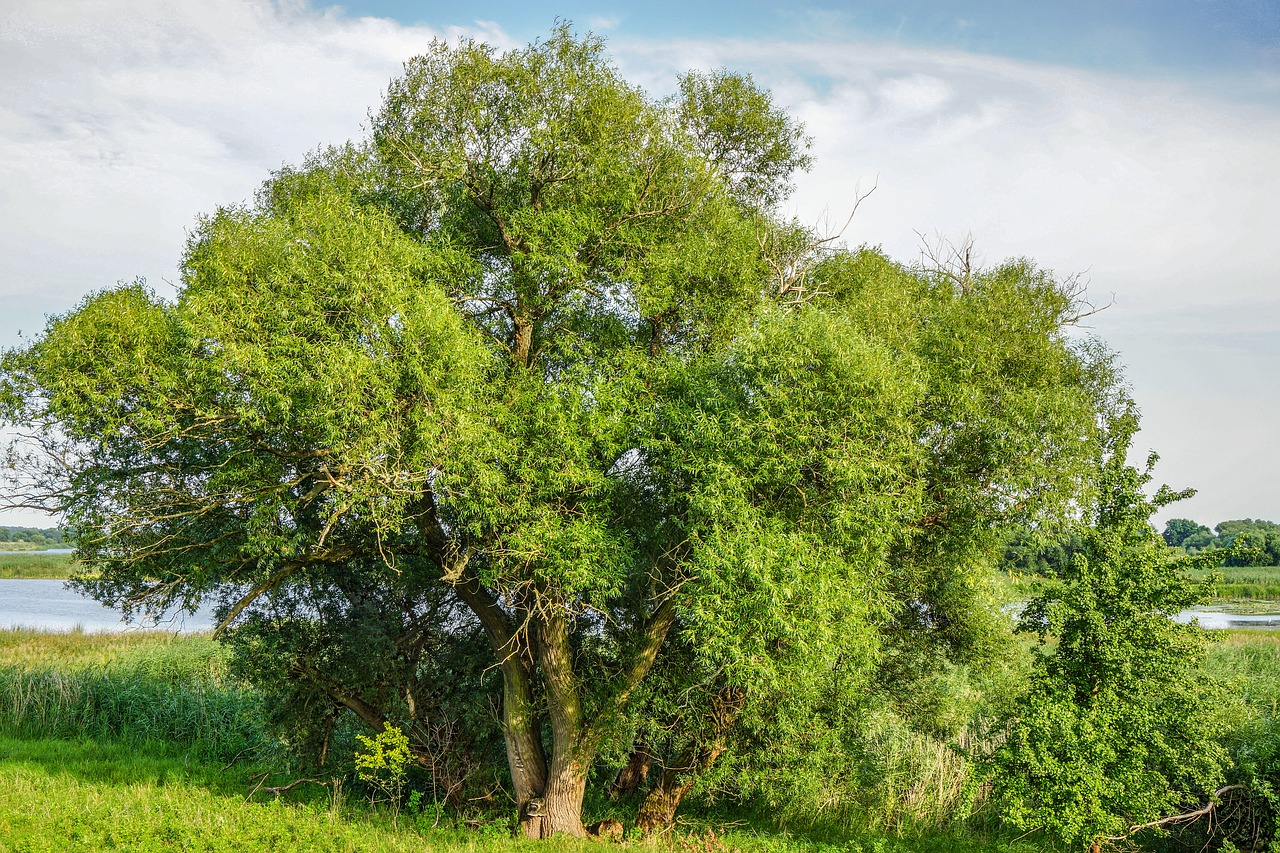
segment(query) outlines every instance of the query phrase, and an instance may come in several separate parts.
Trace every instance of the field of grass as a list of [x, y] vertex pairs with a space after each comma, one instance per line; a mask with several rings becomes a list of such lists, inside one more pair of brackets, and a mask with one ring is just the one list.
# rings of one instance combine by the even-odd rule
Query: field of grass
[[[518, 842], [497, 822], [477, 828], [436, 825], [424, 815], [402, 814], [397, 821], [328, 786], [304, 786], [302, 794], [250, 794], [246, 774], [226, 773], [216, 765], [187, 761], [179, 754], [159, 750], [139, 751], [97, 742], [0, 738], [0, 848], [18, 853], [114, 850], [159, 851], [410, 851], [559, 853], [616, 849], [611, 842], [564, 839], [542, 842]], [[837, 853], [1037, 853], [1034, 845], [952, 837], [898, 838], [887, 836], [832, 840], [705, 825], [681, 825], [669, 837], [626, 845], [641, 851], [684, 853]]]
[[67, 672], [119, 663], [156, 670], [184, 671], [188, 676], [205, 671], [219, 675], [223, 670], [221, 651], [210, 637], [202, 635], [181, 635], [160, 631], [144, 631], [115, 633], [49, 632], [23, 628], [0, 630], [0, 669], [11, 668], [30, 670], [53, 668]]
[[[1280, 566], [1264, 566], [1260, 567], [1223, 567], [1212, 570], [1195, 571], [1191, 575], [1199, 580], [1216, 573], [1220, 579], [1216, 587], [1216, 600], [1221, 601], [1239, 600], [1256, 602], [1275, 601], [1280, 611]], [[998, 576], [999, 589], [998, 594], [1004, 602], [1024, 602], [1042, 593], [1051, 581], [1038, 575], [1001, 572]]]
[[[402, 814], [397, 821], [328, 786], [303, 786], [303, 794], [249, 794], [249, 778], [160, 749], [140, 750], [90, 741], [0, 738], [0, 848], [18, 853], [109, 850], [164, 851], [423, 851], [513, 851], [557, 853], [616, 849], [611, 842], [564, 839], [542, 842], [515, 841], [499, 821], [476, 828], [436, 825], [424, 815]], [[641, 851], [684, 853], [946, 853], [1038, 853], [1034, 845], [945, 836], [817, 839], [741, 826], [680, 825], [669, 837], [626, 845]]]
[[[262, 785], [282, 785], [297, 777], [285, 757], [258, 724], [260, 698], [230, 679], [221, 650], [209, 637], [159, 633], [90, 634], [0, 630], [0, 851], [126, 850], [527, 851], [606, 850], [605, 842], [563, 840], [534, 844], [511, 840], [507, 810], [500, 810], [468, 828], [407, 811], [396, 821], [384, 810], [372, 810], [349, 779], [347, 791], [326, 777], [280, 796], [262, 792]], [[786, 833], [764, 821], [731, 815], [686, 822], [665, 839], [632, 844], [642, 850], [702, 853], [737, 850], [747, 853], [820, 853], [824, 851], [1036, 853], [1035, 845], [944, 835], [900, 837], [891, 834], [832, 832], [817, 836]]]
[[75, 568], [72, 554], [50, 554], [37, 552], [26, 554], [0, 554], [0, 579], [64, 579], [70, 577]]
[[[1216, 570], [1222, 579], [1217, 586], [1217, 597], [1224, 599], [1280, 600], [1280, 566], [1264, 566], [1260, 567], [1223, 567]], [[1203, 575], [1208, 573], [1197, 573]]]
[[[207, 636], [141, 632], [117, 634], [0, 631], [0, 850], [282, 851], [604, 851], [606, 842], [559, 840], [545, 844], [511, 840], [506, 809], [467, 827], [406, 810], [395, 820], [386, 809], [372, 809], [353, 782], [322, 777], [279, 796], [261, 790], [298, 778], [270, 736], [260, 728], [260, 698], [230, 678], [221, 648]], [[660, 853], [834, 853], [838, 850], [865, 853], [1036, 853], [1042, 849], [1031, 839], [1013, 841], [965, 835], [833, 831], [814, 833], [779, 830], [769, 819], [730, 813], [690, 818], [664, 839], [627, 843], [639, 850]], [[1264, 710], [1268, 725], [1280, 700], [1280, 632], [1225, 632], [1211, 648], [1207, 666], [1246, 707]]]

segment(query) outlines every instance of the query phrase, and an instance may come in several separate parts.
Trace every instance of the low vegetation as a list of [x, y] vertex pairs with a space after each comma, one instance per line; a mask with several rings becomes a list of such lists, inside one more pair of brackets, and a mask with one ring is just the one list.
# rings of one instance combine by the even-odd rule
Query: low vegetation
[[77, 566], [72, 554], [50, 554], [37, 552], [18, 554], [0, 554], [0, 579], [69, 579], [76, 570]]
[[[348, 744], [349, 753], [302, 777], [278, 744], [253, 724], [259, 713], [252, 692], [231, 682], [222, 653], [209, 637], [154, 633], [95, 634], [1, 631], [0, 647], [0, 846], [15, 851], [128, 849], [139, 850], [260, 850], [461, 851], [535, 849], [511, 838], [512, 814], [499, 802], [441, 811], [421, 795], [421, 776], [410, 779], [398, 817], [385, 802], [369, 807], [371, 788], [361, 785], [353, 768], [357, 744]], [[952, 742], [926, 738], [884, 717], [869, 728], [863, 773], [880, 780], [857, 810], [806, 819], [765, 807], [722, 803], [712, 787], [695, 796], [688, 814], [671, 833], [644, 848], [694, 853], [737, 850], [782, 853], [935, 851], [1033, 853], [1050, 846], [1038, 832], [1016, 842], [1001, 830], [969, 781], [969, 767], [958, 747], [987, 748], [968, 737]], [[1275, 709], [1280, 701], [1280, 633], [1231, 631], [1211, 643], [1204, 668], [1235, 698], [1223, 704], [1224, 747], [1233, 751], [1240, 774], [1271, 779], [1280, 735]], [[604, 799], [586, 804], [592, 820], [626, 813], [620, 804]], [[536, 849], [583, 850], [591, 843], [562, 839]], [[163, 721], [137, 706], [152, 703], [179, 722]], [[300, 777], [316, 780], [274, 794]]]
[[[446, 813], [421, 797], [421, 773], [409, 778], [397, 819], [377, 786], [360, 785], [355, 743], [307, 776], [313, 780], [280, 793], [272, 792], [301, 777], [277, 741], [261, 729], [260, 697], [229, 675], [223, 650], [207, 636], [179, 636], [156, 632], [97, 634], [0, 630], [0, 842], [14, 851], [126, 849], [241, 850], [419, 850], [426, 836], [432, 850], [513, 850], [511, 812], [496, 801]], [[885, 803], [896, 797], [900, 815], [880, 828], [806, 824], [783, 829], [777, 821], [717, 807], [713, 796], [699, 800], [693, 817], [653, 847], [680, 851], [963, 850], [1035, 850], [1034, 846], [954, 837], [932, 820], [919, 821], [934, 784], [949, 798], [963, 786], [962, 759], [938, 742], [928, 747], [882, 724], [877, 743]], [[597, 818], [617, 812], [617, 805], [606, 800], [590, 804]], [[934, 774], [893, 789], [928, 764]], [[563, 841], [546, 849], [582, 849], [583, 842]], [[377, 795], [380, 807], [369, 808], [370, 795]]]

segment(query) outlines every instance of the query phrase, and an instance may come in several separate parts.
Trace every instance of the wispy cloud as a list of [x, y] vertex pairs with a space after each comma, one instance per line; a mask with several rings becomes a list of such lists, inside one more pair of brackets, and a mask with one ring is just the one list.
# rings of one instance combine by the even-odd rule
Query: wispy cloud
[[351, 20], [332, 12], [318, 13], [299, 3], [273, 3], [266, 0], [181, 0], [160, 4], [146, 0], [44, 2], [16, 0], [0, 11], [0, 204], [6, 226], [0, 234], [4, 297], [28, 325], [39, 317], [36, 298], [45, 311], [64, 308], [86, 291], [139, 275], [172, 279], [187, 229], [198, 213], [247, 199], [270, 170], [298, 160], [311, 148], [360, 136], [367, 113], [405, 59], [422, 50], [432, 38], [472, 37], [511, 44], [494, 24], [437, 31], [370, 17]]
[[[1272, 235], [1280, 209], [1280, 111], [1211, 97], [1181, 81], [1104, 74], [967, 53], [835, 40], [617, 39], [610, 45], [626, 76], [659, 94], [672, 91], [678, 70], [724, 66], [751, 72], [807, 125], [815, 140], [816, 169], [801, 179], [791, 210], [804, 221], [843, 221], [859, 187], [879, 186], [845, 233], [849, 242], [882, 245], [895, 258], [915, 258], [918, 232], [974, 236], [987, 259], [1026, 255], [1064, 273], [1085, 272], [1096, 294], [1117, 293], [1117, 306], [1098, 319], [1099, 328], [1121, 347], [1147, 418], [1146, 438], [1165, 453], [1173, 482], [1199, 484], [1217, 513], [1280, 514], [1272, 484], [1280, 480], [1280, 461], [1263, 459], [1251, 467], [1251, 481], [1211, 471], [1195, 450], [1216, 444], [1261, 447], [1242, 419], [1210, 423], [1175, 417], [1187, 399], [1177, 373], [1204, 385], [1207, 369], [1257, 376], [1267, 392], [1246, 402], [1251, 419], [1280, 423], [1280, 354], [1239, 337], [1241, 324], [1261, 337], [1280, 331], [1276, 291], [1280, 244]], [[65, 310], [86, 292], [143, 274], [156, 284], [174, 277], [185, 233], [199, 213], [248, 199], [269, 171], [321, 145], [357, 137], [390, 78], [433, 38], [476, 37], [507, 48], [515, 45], [496, 22], [439, 30], [267, 0], [63, 0], [10, 0], [0, 12], [0, 287], [7, 322], [0, 339], [41, 326], [44, 312]], [[1233, 346], [1197, 349], [1176, 344], [1186, 324]]]
[[617, 29], [621, 22], [621, 18], [617, 16], [595, 16], [588, 19], [587, 23], [590, 30], [597, 33], [613, 31]]
[[[851, 240], [881, 244], [898, 257], [915, 255], [915, 231], [973, 234], [990, 257], [1029, 255], [1065, 272], [1089, 271], [1096, 287], [1116, 291], [1125, 310], [1149, 311], [1180, 303], [1248, 303], [1270, 297], [1280, 265], [1280, 243], [1267, 236], [1280, 218], [1280, 144], [1280, 112], [1209, 99], [1174, 81], [1133, 79], [955, 52], [933, 52], [876, 45], [691, 41], [658, 45], [627, 42], [623, 54], [627, 70], [660, 86], [680, 68], [722, 66], [751, 71], [806, 122], [815, 140], [816, 169], [802, 180], [794, 205], [803, 218], [851, 203], [854, 183], [878, 176], [879, 188], [849, 232]], [[1229, 286], [1207, 286], [1207, 278], [1230, 282]]]

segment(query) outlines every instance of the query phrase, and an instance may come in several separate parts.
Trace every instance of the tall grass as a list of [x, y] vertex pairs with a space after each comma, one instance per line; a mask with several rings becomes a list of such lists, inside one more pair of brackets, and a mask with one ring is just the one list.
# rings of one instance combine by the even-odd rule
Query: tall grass
[[70, 577], [77, 567], [72, 554], [49, 554], [35, 552], [27, 554], [0, 554], [0, 579], [65, 579]]
[[95, 738], [135, 744], [164, 742], [209, 760], [228, 760], [245, 753], [271, 749], [273, 741], [260, 724], [263, 717], [259, 695], [229, 678], [219, 650], [207, 637], [177, 638], [167, 635], [42, 635], [29, 631], [0, 631], [0, 734], [19, 737]]
[[[1212, 570], [1222, 578], [1217, 587], [1217, 597], [1227, 599], [1280, 600], [1280, 566], [1256, 566], [1254, 567], [1222, 567]], [[1209, 571], [1193, 572], [1193, 576], [1202, 578], [1208, 575]]]
[[218, 675], [224, 672], [223, 651], [208, 635], [190, 634], [179, 635], [163, 631], [95, 632], [49, 632], [28, 628], [0, 629], [0, 667], [16, 667], [25, 669], [48, 668], [75, 670], [89, 666], [121, 663], [161, 670], [183, 669], [188, 676], [208, 671]]

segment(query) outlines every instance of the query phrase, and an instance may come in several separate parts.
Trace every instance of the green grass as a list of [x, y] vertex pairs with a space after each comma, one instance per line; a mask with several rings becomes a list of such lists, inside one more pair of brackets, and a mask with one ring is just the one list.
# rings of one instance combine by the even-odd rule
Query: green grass
[[1280, 710], [1280, 632], [1274, 631], [1241, 630], [1222, 632], [1223, 636], [1210, 646], [1206, 661], [1207, 670], [1229, 685], [1233, 693], [1250, 706], [1272, 717]]
[[[1280, 604], [1280, 566], [1264, 566], [1260, 567], [1223, 567], [1211, 570], [1199, 570], [1191, 573], [1193, 578], [1202, 579], [1215, 573], [1222, 579], [1216, 586], [1216, 602], [1237, 600], [1255, 602], [1274, 601]], [[1000, 600], [1009, 603], [1026, 601], [1044, 592], [1051, 581], [1037, 575], [1002, 572], [997, 575], [999, 586], [998, 595]]]
[[[424, 816], [404, 813], [395, 824], [387, 812], [371, 810], [356, 798], [333, 793], [333, 786], [308, 785], [280, 797], [253, 791], [254, 770], [228, 772], [214, 764], [198, 762], [158, 745], [145, 749], [85, 740], [19, 739], [0, 737], [0, 849], [16, 851], [92, 851], [109, 849], [144, 851], [509, 851], [557, 853], [616, 849], [611, 843], [565, 839], [533, 843], [514, 840], [500, 819], [478, 827], [433, 826]], [[640, 851], [698, 853], [738, 850], [744, 853], [907, 853], [914, 850], [923, 853], [1036, 853], [1033, 845], [936, 835], [918, 838], [884, 836], [821, 838], [703, 822], [682, 825], [666, 838], [627, 845]]]
[[[281, 797], [252, 791], [253, 772], [230, 773], [213, 764], [196, 762], [159, 747], [143, 750], [85, 740], [17, 739], [0, 737], [0, 849], [24, 853], [28, 851], [378, 851], [512, 851], [554, 853], [616, 850], [613, 844], [588, 840], [516, 841], [498, 820], [477, 828], [434, 826], [421, 815], [402, 814], [396, 824], [385, 811], [372, 811], [355, 797], [333, 794], [332, 786], [307, 785]], [[936, 835], [919, 838], [879, 836], [828, 839], [704, 823], [682, 825], [665, 838], [627, 844], [638, 851], [777, 853], [945, 853], [1036, 853], [1035, 845]]]
[[[198, 763], [157, 747], [144, 750], [104, 742], [0, 739], [0, 848], [15, 851], [92, 851], [113, 849], [143, 851], [420, 851], [425, 846], [418, 833], [394, 831], [388, 821], [366, 811], [364, 815], [328, 798], [280, 798], [260, 794], [250, 799], [249, 778], [223, 772], [216, 765]], [[456, 849], [493, 849], [474, 844], [450, 845]]]
[[162, 631], [108, 632], [48, 632], [24, 628], [0, 630], [0, 668], [13, 667], [27, 670], [53, 667], [69, 671], [91, 666], [105, 666], [113, 663], [147, 667], [171, 671], [176, 667], [186, 667], [188, 675], [201, 672], [221, 673], [224, 669], [220, 647], [208, 635], [190, 634], [179, 635]]
[[0, 554], [0, 579], [65, 579], [70, 577], [77, 567], [72, 554], [49, 554], [35, 552], [27, 554]]
[[[1223, 580], [1217, 585], [1217, 596], [1222, 599], [1280, 600], [1280, 566], [1262, 566], [1260, 567], [1222, 567], [1215, 570]], [[1204, 577], [1210, 572], [1195, 572], [1193, 576]]]
[[[261, 727], [257, 695], [230, 680], [221, 648], [208, 637], [149, 632], [100, 634], [0, 630], [0, 850], [273, 851], [604, 851], [614, 846], [590, 841], [517, 842], [510, 837], [509, 808], [488, 815], [478, 829], [436, 823], [422, 814], [402, 814], [397, 825], [385, 811], [372, 811], [357, 791], [335, 797], [332, 780], [306, 785], [280, 797], [262, 792], [258, 784], [281, 785], [298, 777]], [[1038, 846], [940, 834], [900, 837], [891, 834], [781, 831], [766, 817], [745, 821], [730, 813], [685, 821], [662, 840], [628, 843], [637, 850], [680, 853], [822, 853], [839, 851], [996, 853], [1036, 853]]]
[[261, 726], [262, 710], [258, 694], [228, 678], [222, 650], [206, 636], [175, 637], [167, 634], [44, 634], [28, 630], [0, 631], [0, 734], [25, 737], [98, 738], [134, 745], [164, 743], [183, 748], [188, 754], [226, 761], [238, 755], [269, 753], [274, 743]]

